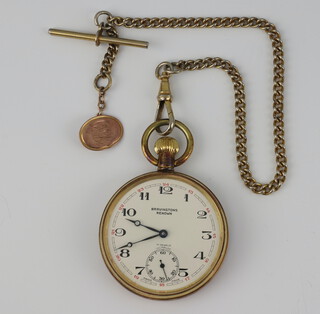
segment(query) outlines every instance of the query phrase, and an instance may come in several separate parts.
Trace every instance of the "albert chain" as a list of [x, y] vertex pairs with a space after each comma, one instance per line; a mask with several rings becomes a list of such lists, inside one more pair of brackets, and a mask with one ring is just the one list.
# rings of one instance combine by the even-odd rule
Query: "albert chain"
[[[171, 106], [172, 99], [169, 84], [169, 79], [171, 75], [186, 71], [200, 70], [210, 68], [218, 68], [224, 70], [230, 77], [234, 86], [235, 102], [235, 124], [237, 161], [241, 177], [247, 187], [257, 194], [267, 195], [278, 190], [286, 179], [287, 167], [287, 161], [285, 148], [283, 103], [284, 95], [284, 71], [283, 44], [279, 33], [273, 24], [264, 19], [253, 17], [201, 18], [137, 18], [113, 16], [108, 11], [99, 11], [95, 17], [95, 23], [98, 27], [98, 32], [94, 38], [87, 34], [81, 37], [72, 35], [72, 37], [94, 40], [98, 46], [101, 39], [110, 43], [103, 60], [100, 72], [95, 79], [94, 84], [99, 93], [99, 99], [98, 103], [99, 111], [98, 115], [101, 115], [105, 107], [105, 94], [111, 85], [111, 69], [117, 53], [119, 44], [124, 44], [147, 47], [147, 43], [120, 39], [115, 28], [120, 25], [129, 28], [253, 28], [264, 30], [268, 35], [272, 43], [273, 55], [273, 109], [274, 143], [276, 159], [276, 172], [273, 180], [268, 183], [259, 183], [252, 176], [248, 162], [246, 128], [245, 94], [243, 80], [237, 68], [229, 61], [219, 58], [210, 58], [173, 62], [163, 62], [156, 68], [156, 76], [162, 81], [158, 97], [159, 104], [156, 115], [156, 120], [161, 119], [162, 112], [165, 107], [168, 115], [168, 127], [163, 133], [158, 127], [157, 131], [163, 135], [169, 135], [176, 124]], [[102, 14], [106, 16], [106, 22], [97, 21]], [[106, 86], [100, 85], [103, 79], [107, 80]], [[109, 38], [101, 37], [104, 32]], [[71, 36], [65, 34], [61, 36]]]
[[[105, 99], [105, 95], [106, 91], [110, 88], [112, 84], [111, 71], [112, 66], [119, 49], [119, 45], [115, 44], [109, 44], [107, 51], [104, 56], [99, 74], [95, 77], [94, 82], [94, 86], [96, 90], [97, 90], [99, 94], [98, 99], [98, 115], [102, 114], [106, 106]], [[95, 39], [96, 46], [100, 46], [100, 42], [99, 38], [105, 34], [107, 37], [116, 38], [119, 36], [114, 26], [106, 22], [99, 22], [99, 16], [107, 14], [109, 17], [109, 12], [99, 11], [95, 16], [94, 20], [95, 24], [98, 28]], [[105, 85], [102, 85], [100, 81], [104, 81], [103, 80], [107, 81]]]

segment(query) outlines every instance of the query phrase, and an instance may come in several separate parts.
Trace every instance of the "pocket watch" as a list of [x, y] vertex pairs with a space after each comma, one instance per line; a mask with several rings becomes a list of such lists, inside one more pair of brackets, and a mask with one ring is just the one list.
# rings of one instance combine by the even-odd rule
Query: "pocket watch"
[[170, 299], [185, 296], [195, 291], [204, 285], [212, 278], [219, 268], [225, 256], [228, 240], [228, 230], [226, 218], [222, 206], [214, 194], [202, 183], [186, 174], [175, 172], [174, 168], [180, 165], [189, 158], [193, 148], [193, 138], [189, 129], [182, 123], [176, 120], [175, 124], [185, 135], [187, 142], [186, 151], [176, 160], [175, 156], [179, 149], [178, 142], [172, 137], [161, 137], [156, 141], [155, 148], [158, 158], [153, 156], [148, 147], [149, 137], [153, 131], [169, 123], [166, 118], [155, 122], [147, 128], [142, 138], [142, 150], [150, 162], [158, 166], [158, 170], [138, 176], [125, 184], [115, 193], [107, 205], [102, 217], [100, 227], [100, 248], [106, 265], [112, 274], [122, 285], [138, 295], [154, 299]]
[[[272, 42], [273, 58], [273, 106], [274, 148], [276, 159], [276, 171], [273, 179], [266, 183], [260, 183], [252, 175], [247, 156], [246, 113], [245, 91], [242, 77], [238, 69], [230, 61], [217, 57], [209, 57], [202, 59], [160, 63], [156, 69], [156, 77], [162, 81], [158, 97], [159, 103], [156, 115], [156, 121], [147, 128], [142, 138], [142, 148], [145, 156], [154, 165], [159, 167], [157, 171], [142, 175], [130, 181], [118, 190], [106, 206], [100, 225], [100, 245], [104, 261], [114, 277], [124, 286], [136, 294], [155, 299], [169, 299], [184, 296], [195, 291], [207, 283], [218, 270], [225, 256], [228, 240], [228, 229], [225, 214], [215, 195], [202, 183], [187, 175], [175, 172], [174, 168], [180, 165], [188, 159], [193, 149], [193, 138], [189, 129], [182, 123], [174, 119], [171, 103], [171, 94], [168, 80], [170, 76], [181, 72], [215, 68], [220, 69], [229, 75], [234, 87], [235, 109], [236, 156], [241, 179], [253, 193], [268, 195], [280, 189], [286, 178], [287, 166], [284, 132], [283, 96], [284, 92], [284, 69], [283, 46], [280, 34], [274, 24], [262, 18], [248, 17], [146, 18], [113, 16], [110, 12], [100, 11], [95, 15], [94, 22], [98, 28], [96, 34], [91, 34], [55, 29], [50, 29], [49, 34], [95, 41], [97, 46], [105, 42], [109, 44], [101, 66], [100, 73], [94, 78], [94, 86], [98, 93], [98, 114], [84, 123], [80, 130], [80, 138], [83, 145], [90, 150], [102, 150], [111, 147], [121, 139], [123, 134], [122, 124], [117, 118], [103, 114], [106, 106], [105, 95], [112, 84], [111, 70], [120, 45], [148, 48], [148, 42], [118, 37], [117, 27], [136, 28], [255, 28], [265, 31]], [[168, 136], [175, 127], [179, 128], [186, 136], [187, 146], [181, 157], [175, 157], [179, 149], [178, 141]], [[148, 144], [150, 135], [155, 130], [162, 135], [155, 144], [156, 157], [150, 152]], [[162, 119], [162, 110], [166, 108], [168, 119]], [[166, 125], [167, 129], [163, 132], [160, 128]]]

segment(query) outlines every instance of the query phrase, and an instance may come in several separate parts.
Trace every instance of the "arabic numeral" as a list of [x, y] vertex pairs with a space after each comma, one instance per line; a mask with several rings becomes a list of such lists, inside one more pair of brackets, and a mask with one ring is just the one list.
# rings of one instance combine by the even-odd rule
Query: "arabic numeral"
[[122, 228], [119, 228], [115, 229], [115, 235], [120, 237], [125, 235], [126, 234], [126, 230]]
[[143, 200], [149, 200], [149, 192], [141, 192], [140, 195], [140, 199]]
[[141, 275], [143, 271], [145, 268], [146, 267], [140, 267], [136, 266], [135, 269], [140, 269], [140, 271], [136, 274]]
[[204, 252], [203, 251], [199, 251], [194, 257], [195, 258], [202, 260], [206, 257], [204, 257]]
[[197, 216], [198, 214], [197, 218], [200, 219], [206, 219], [207, 217], [207, 212], [204, 210], [201, 210], [197, 211]]
[[162, 186], [159, 188], [160, 194], [165, 194], [167, 195], [172, 194], [173, 188], [169, 186]]
[[130, 256], [129, 252], [131, 252], [127, 249], [122, 249], [120, 252], [120, 256], [124, 258], [126, 258]]
[[165, 281], [165, 277], [161, 276], [159, 276], [159, 280], [160, 282], [164, 282]]
[[128, 208], [130, 209], [123, 208], [123, 211], [122, 209], [123, 216], [128, 216], [132, 217], [136, 215], [136, 210], [133, 208]]
[[211, 233], [213, 232], [211, 231], [202, 231], [203, 235], [202, 234], [202, 239], [207, 240], [211, 239], [212, 237]]
[[188, 275], [188, 271], [187, 273], [188, 268], [179, 268], [179, 271], [178, 276], [181, 277], [187, 277]]
[[171, 273], [172, 276], [175, 276], [177, 273], [176, 269], [175, 271], [174, 269]]

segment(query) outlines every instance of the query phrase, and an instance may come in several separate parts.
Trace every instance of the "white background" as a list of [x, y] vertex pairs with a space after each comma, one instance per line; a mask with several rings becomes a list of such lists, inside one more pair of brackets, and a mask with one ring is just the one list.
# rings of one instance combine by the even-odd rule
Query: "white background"
[[[254, 313], [293, 314], [319, 313], [320, 301], [319, 204], [319, 71], [319, 5], [316, 0], [224, 1], [125, 1], [107, 0], [81, 1], [16, 1], [2, 0], [0, 6], [0, 89], [1, 93], [0, 140], [0, 312], [5, 314], [160, 313]], [[78, 131], [83, 122], [96, 114], [97, 95], [91, 83], [98, 72], [106, 47], [95, 47], [94, 43], [48, 36], [49, 26], [94, 33], [93, 16], [98, 10], [108, 10], [117, 16], [263, 16], [277, 25], [284, 41], [286, 70], [285, 93], [286, 134], [289, 172], [286, 183], [278, 192], [269, 196], [255, 195], [244, 186], [239, 176], [235, 158], [233, 89], [228, 76], [222, 71], [215, 69], [177, 75], [171, 79], [175, 116], [189, 126], [195, 136], [195, 149], [191, 159], [178, 170], [199, 179], [212, 189], [225, 208], [230, 228], [230, 246], [222, 268], [209, 284], [193, 295], [173, 301], [153, 301], [136, 296], [117, 283], [107, 270], [100, 255], [98, 240], [98, 228], [101, 215], [106, 203], [119, 186], [137, 175], [154, 170], [140, 152], [140, 139], [143, 131], [153, 120], [159, 83], [154, 76], [154, 69], [161, 61], [220, 56], [232, 61], [245, 78], [248, 106], [248, 151], [253, 174], [258, 180], [267, 181], [272, 179], [274, 171], [272, 124], [272, 54], [270, 41], [264, 32], [252, 29], [166, 30], [133, 30], [119, 28], [120, 36], [151, 41], [149, 50], [122, 47], [113, 69], [113, 85], [107, 96], [108, 107], [106, 113], [116, 116], [123, 122], [125, 133], [121, 142], [110, 150], [95, 152], [86, 150], [78, 141]]]

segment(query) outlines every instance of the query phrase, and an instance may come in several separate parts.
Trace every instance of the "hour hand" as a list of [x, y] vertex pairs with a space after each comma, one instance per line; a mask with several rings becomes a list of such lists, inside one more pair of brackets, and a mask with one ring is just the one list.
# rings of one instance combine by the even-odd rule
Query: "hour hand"
[[126, 218], [129, 221], [133, 223], [134, 223], [134, 225], [138, 227], [139, 226], [145, 227], [146, 228], [150, 230], [155, 232], [160, 233], [160, 230], [158, 230], [154, 228], [141, 224], [142, 223], [138, 220], [134, 220]]

